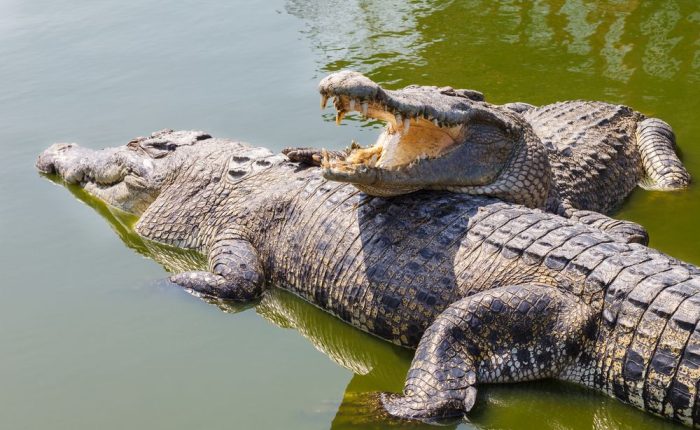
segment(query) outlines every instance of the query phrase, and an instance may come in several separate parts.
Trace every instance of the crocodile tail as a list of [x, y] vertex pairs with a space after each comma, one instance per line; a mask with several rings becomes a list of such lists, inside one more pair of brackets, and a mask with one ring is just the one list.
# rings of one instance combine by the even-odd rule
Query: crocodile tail
[[675, 152], [675, 136], [671, 127], [665, 122], [656, 118], [647, 118], [639, 123], [636, 130], [638, 146], [646, 176], [639, 184], [642, 188], [656, 190], [674, 190], [686, 188], [690, 181], [690, 176]]
[[590, 375], [592, 385], [600, 387], [610, 395], [652, 413], [695, 427], [700, 429], [700, 273], [697, 268], [641, 246], [633, 245], [628, 250], [615, 254], [598, 267], [605, 270], [594, 270], [591, 281], [599, 276], [596, 272], [612, 277], [605, 290], [596, 350], [598, 367]]

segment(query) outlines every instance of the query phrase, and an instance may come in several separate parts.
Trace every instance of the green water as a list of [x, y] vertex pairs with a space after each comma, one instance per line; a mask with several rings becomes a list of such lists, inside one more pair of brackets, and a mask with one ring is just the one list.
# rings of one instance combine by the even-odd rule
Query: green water
[[[353, 137], [366, 144], [374, 140], [377, 129], [349, 119], [340, 128], [319, 112], [315, 83], [328, 71], [352, 67], [393, 88], [417, 82], [479, 89], [493, 102], [523, 101], [538, 104], [579, 97], [627, 104], [674, 125], [684, 160], [692, 174], [700, 179], [700, 2], [689, 1], [380, 1], [289, 1], [0, 0], [0, 248], [0, 429], [278, 428], [283, 429], [417, 427], [381, 418], [374, 409], [370, 392], [400, 389], [411, 354], [359, 332], [287, 294], [275, 291], [254, 307], [237, 307], [199, 300], [164, 282], [168, 268], [201, 264], [201, 259], [142, 241], [129, 230], [131, 220], [71, 190], [88, 205], [34, 172], [34, 157], [53, 141], [74, 141], [93, 148], [119, 144], [161, 128], [194, 128], [276, 149], [295, 144], [343, 148]], [[471, 423], [460, 423], [459, 428], [648, 429], [674, 426], [589, 391], [553, 382], [481, 388]], [[674, 194], [636, 191], [618, 215], [647, 225], [653, 246], [675, 256], [700, 265], [699, 186]]]

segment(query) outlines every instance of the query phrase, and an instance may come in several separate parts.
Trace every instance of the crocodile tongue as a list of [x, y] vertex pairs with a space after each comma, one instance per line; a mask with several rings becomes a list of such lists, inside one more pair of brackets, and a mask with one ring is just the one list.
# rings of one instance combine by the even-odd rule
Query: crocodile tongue
[[334, 97], [333, 104], [337, 113], [335, 122], [339, 125], [348, 113], [358, 113], [367, 119], [375, 119], [385, 122], [386, 126], [374, 144], [368, 147], [357, 146], [351, 149], [346, 159], [329, 158], [325, 160], [328, 169], [353, 170], [362, 165], [372, 168], [395, 169], [405, 166], [418, 159], [439, 157], [456, 144], [457, 140], [463, 132], [463, 126], [459, 124], [454, 125], [440, 124], [437, 119], [414, 115], [408, 110], [402, 110], [381, 104], [381, 101], [356, 98], [350, 95], [338, 94], [330, 92], [322, 92], [321, 102], [324, 107], [330, 97]]

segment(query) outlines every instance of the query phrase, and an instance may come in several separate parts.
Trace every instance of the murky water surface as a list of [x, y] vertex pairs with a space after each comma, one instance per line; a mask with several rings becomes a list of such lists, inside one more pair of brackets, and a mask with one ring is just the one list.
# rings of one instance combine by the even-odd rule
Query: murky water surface
[[[161, 128], [200, 129], [279, 150], [288, 144], [342, 148], [354, 137], [364, 144], [373, 141], [377, 128], [349, 120], [340, 128], [319, 112], [315, 84], [326, 72], [352, 67], [393, 88], [417, 82], [479, 89], [493, 102], [524, 101], [538, 105], [575, 97], [627, 104], [669, 122], [675, 128], [685, 164], [700, 179], [700, 4], [696, 1], [440, 1], [290, 0], [284, 1], [0, 0], [0, 245], [0, 427], [10, 429], [237, 428], [281, 428], [286, 429], [415, 427], [378, 418], [366, 393], [400, 389], [411, 354], [355, 330], [284, 292], [274, 292], [254, 307], [237, 308], [203, 302], [165, 283], [166, 269], [198, 262], [196, 257], [146, 243], [129, 231], [130, 219], [88, 199], [83, 203], [33, 171], [34, 157], [54, 141], [74, 141], [95, 148], [119, 144]], [[484, 388], [470, 421], [459, 428], [652, 429], [670, 425], [602, 396], [563, 383], [545, 382]], [[690, 262], [700, 264], [700, 186], [672, 194], [636, 191], [618, 215], [647, 225], [655, 247]]]

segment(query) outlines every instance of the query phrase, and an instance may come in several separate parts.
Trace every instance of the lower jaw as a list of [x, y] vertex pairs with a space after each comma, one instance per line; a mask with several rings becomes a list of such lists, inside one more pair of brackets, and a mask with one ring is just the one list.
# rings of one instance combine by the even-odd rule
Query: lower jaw
[[[327, 180], [352, 184], [359, 190], [369, 195], [379, 197], [391, 197], [406, 194], [417, 191], [424, 188], [422, 186], [410, 185], [402, 185], [398, 182], [390, 185], [382, 184], [380, 178], [383, 174], [400, 173], [404, 166], [392, 166], [388, 167], [377, 161], [377, 154], [372, 157], [361, 156], [361, 160], [355, 162], [344, 160], [331, 160], [327, 158], [323, 158], [322, 167], [323, 175]], [[360, 151], [370, 151], [371, 153], [384, 155], [384, 151], [372, 151], [372, 147], [368, 148], [358, 150]], [[378, 180], [381, 184], [376, 184]]]
[[137, 216], [143, 211], [139, 208], [141, 199], [135, 197], [139, 196], [134, 191], [125, 190], [126, 186], [122, 181], [107, 188], [102, 188], [92, 183], [85, 184], [82, 188], [87, 194], [109, 206]]
[[356, 188], [362, 192], [371, 196], [378, 197], [393, 197], [401, 195], [407, 194], [421, 190], [421, 187], [398, 187], [386, 188], [378, 187], [370, 185], [358, 184], [353, 184]]

